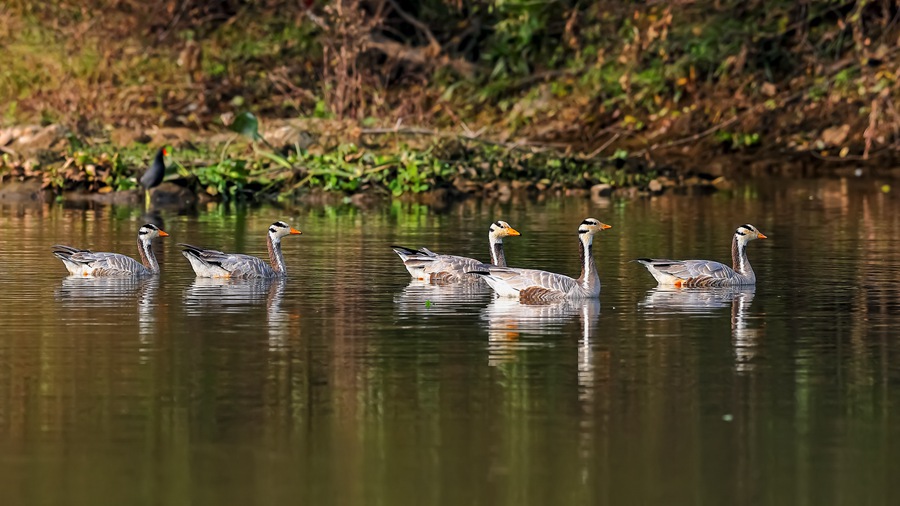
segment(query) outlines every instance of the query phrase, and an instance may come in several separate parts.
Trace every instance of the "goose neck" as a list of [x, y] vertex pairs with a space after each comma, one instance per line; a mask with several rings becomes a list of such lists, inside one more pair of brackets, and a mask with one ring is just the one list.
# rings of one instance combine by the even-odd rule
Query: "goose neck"
[[593, 236], [590, 234], [584, 234], [579, 238], [580, 258], [582, 267], [581, 274], [577, 281], [582, 288], [587, 291], [592, 291], [599, 283], [599, 276], [597, 272], [592, 249], [592, 244]]
[[281, 249], [280, 238], [273, 238], [270, 234], [267, 238], [267, 248], [268, 250], [270, 263], [274, 271], [279, 275], [286, 275], [286, 267]]
[[739, 235], [735, 235], [732, 244], [732, 248], [733, 270], [739, 274], [746, 276], [753, 276], [753, 271], [746, 253], [747, 242], [742, 240]]
[[138, 238], [138, 247], [142, 265], [152, 272], [155, 273], [159, 272], [159, 266], [151, 245], [151, 241], [148, 239]]
[[502, 239], [489, 234], [490, 252], [491, 264], [502, 267], [506, 267], [505, 253], [504, 252]]

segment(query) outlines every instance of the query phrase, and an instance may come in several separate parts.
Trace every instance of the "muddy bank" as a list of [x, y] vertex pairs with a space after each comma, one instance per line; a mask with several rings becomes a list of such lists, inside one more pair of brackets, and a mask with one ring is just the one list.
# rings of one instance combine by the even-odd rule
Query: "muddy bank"
[[169, 146], [165, 182], [150, 190], [150, 200], [155, 208], [188, 208], [208, 202], [269, 202], [290, 201], [313, 204], [350, 204], [366, 208], [395, 197], [437, 206], [467, 198], [489, 198], [504, 201], [512, 198], [566, 195], [597, 199], [646, 197], [668, 193], [702, 194], [733, 190], [737, 181], [776, 177], [898, 177], [900, 164], [888, 153], [865, 160], [829, 159], [807, 153], [711, 153], [695, 145], [635, 156], [593, 157], [580, 153], [491, 142], [451, 135], [386, 135], [339, 122], [272, 121], [256, 142], [230, 132], [200, 132], [183, 129], [111, 130], [106, 138], [88, 140], [79, 138], [60, 125], [0, 129], [0, 200], [92, 202], [103, 204], [141, 205], [145, 192], [138, 182], [159, 147]]

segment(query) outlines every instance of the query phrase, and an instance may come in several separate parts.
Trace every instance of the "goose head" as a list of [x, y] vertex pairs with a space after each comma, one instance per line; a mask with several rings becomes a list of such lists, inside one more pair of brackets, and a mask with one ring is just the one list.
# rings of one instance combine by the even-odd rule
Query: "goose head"
[[169, 234], [159, 228], [155, 225], [151, 224], [146, 224], [140, 227], [138, 234], [141, 241], [146, 242], [158, 237], [167, 237]]
[[767, 237], [760, 232], [757, 228], [749, 224], [745, 224], [737, 227], [734, 236], [737, 241], [743, 244], [756, 239], [766, 239]]
[[497, 239], [501, 240], [505, 237], [516, 236], [521, 236], [520, 232], [511, 227], [506, 221], [497, 221], [492, 223], [489, 229], [489, 236], [493, 239]]
[[611, 228], [611, 226], [601, 222], [594, 218], [587, 218], [581, 222], [578, 229], [579, 237], [591, 237], [599, 231]]
[[276, 221], [268, 228], [268, 235], [274, 243], [279, 242], [281, 238], [290, 235], [300, 235], [302, 232], [290, 226], [282, 221]]

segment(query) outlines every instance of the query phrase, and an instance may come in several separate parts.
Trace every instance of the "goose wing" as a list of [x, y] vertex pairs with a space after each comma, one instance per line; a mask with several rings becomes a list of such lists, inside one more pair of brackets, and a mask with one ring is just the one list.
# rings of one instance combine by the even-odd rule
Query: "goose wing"
[[258, 277], [266, 277], [274, 275], [274, 271], [266, 262], [255, 256], [240, 254], [231, 254], [216, 250], [201, 248], [187, 244], [179, 243], [185, 255], [199, 262], [210, 270], [217, 272], [221, 269], [223, 275], [235, 278]]
[[412, 276], [421, 279], [433, 281], [451, 281], [461, 278], [469, 277], [467, 273], [481, 266], [482, 262], [473, 258], [451, 255], [438, 254], [426, 248], [417, 250], [400, 246], [392, 246], [393, 250], [397, 253]]
[[708, 260], [676, 260], [643, 258], [637, 260], [652, 272], [654, 271], [683, 281], [700, 282], [713, 282], [728, 279], [734, 276], [734, 272], [732, 268], [719, 262]]
[[578, 287], [577, 281], [569, 276], [540, 270], [490, 266], [481, 263], [480, 270], [474, 272], [483, 276], [499, 295], [510, 296], [518, 296], [523, 299], [544, 300], [561, 298]]
[[231, 273], [231, 277], [240, 278], [270, 277], [274, 275], [274, 271], [266, 262], [259, 258], [254, 256], [241, 254], [230, 254], [225, 256], [220, 265], [222, 268]]
[[425, 248], [418, 250], [401, 246], [392, 246], [393, 251], [401, 258], [401, 260], [408, 269], [423, 269], [427, 266], [431, 265], [436, 259], [438, 255]]
[[94, 252], [62, 245], [54, 245], [53, 250], [54, 255], [64, 261], [72, 274], [100, 276], [132, 275], [149, 272], [144, 265], [128, 256], [116, 253], [104, 252]]
[[424, 268], [426, 274], [430, 274], [432, 281], [449, 281], [460, 278], [471, 277], [466, 273], [482, 265], [481, 261], [472, 258], [450, 255], [435, 255], [432, 262]]

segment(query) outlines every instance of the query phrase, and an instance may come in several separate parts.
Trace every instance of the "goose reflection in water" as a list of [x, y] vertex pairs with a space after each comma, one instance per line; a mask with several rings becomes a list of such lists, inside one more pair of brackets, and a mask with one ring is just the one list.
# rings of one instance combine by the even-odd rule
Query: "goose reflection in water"
[[461, 306], [482, 306], [492, 295], [491, 290], [484, 283], [465, 283], [437, 284], [416, 280], [412, 280], [403, 290], [394, 296], [394, 303], [398, 316], [421, 318], [426, 318], [440, 316], [456, 316]]
[[155, 301], [159, 286], [159, 277], [77, 277], [71, 276], [63, 279], [60, 286], [55, 293], [55, 297], [62, 305], [64, 309], [72, 309], [65, 314], [88, 314], [83, 309], [89, 307], [93, 315], [105, 310], [120, 317], [123, 307], [133, 302], [136, 304], [138, 326], [141, 342], [149, 346], [149, 340], [156, 333], [157, 315]]
[[658, 287], [650, 290], [638, 307], [644, 310], [662, 313], [685, 313], [701, 315], [713, 315], [719, 313], [721, 309], [730, 308], [732, 340], [735, 356], [736, 368], [739, 372], [752, 370], [752, 360], [756, 357], [761, 330], [748, 325], [750, 317], [749, 310], [755, 295], [755, 287], [749, 287], [728, 287], [709, 289], [703, 289]]
[[581, 340], [579, 346], [579, 368], [584, 361], [590, 362], [590, 340], [596, 327], [600, 312], [600, 302], [595, 299], [572, 300], [564, 299], [541, 304], [526, 304], [514, 299], [500, 297], [493, 300], [482, 312], [482, 319], [488, 322], [489, 350], [489, 365], [498, 365], [515, 360], [516, 353], [527, 348], [554, 346], [551, 342], [534, 340], [521, 340], [523, 336], [558, 336], [562, 327], [579, 318], [582, 327]]
[[290, 315], [281, 308], [287, 278], [253, 278], [249, 279], [205, 278], [197, 277], [191, 285], [184, 290], [184, 307], [187, 314], [197, 316], [214, 314], [237, 314], [252, 313], [258, 310], [259, 306], [265, 305], [270, 348], [285, 348]]
[[557, 345], [566, 346], [568, 343], [558, 343], [557, 337], [572, 335], [561, 329], [578, 320], [581, 331], [579, 336], [577, 358], [578, 398], [583, 414], [579, 421], [579, 452], [585, 464], [581, 469], [582, 478], [587, 479], [589, 472], [588, 462], [592, 462], [594, 455], [595, 394], [597, 381], [594, 352], [598, 330], [601, 305], [598, 299], [564, 299], [541, 304], [526, 304], [514, 299], [500, 297], [495, 299], [483, 310], [482, 319], [488, 323], [489, 347], [488, 366], [501, 367], [514, 362], [523, 350]]

